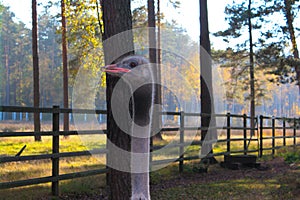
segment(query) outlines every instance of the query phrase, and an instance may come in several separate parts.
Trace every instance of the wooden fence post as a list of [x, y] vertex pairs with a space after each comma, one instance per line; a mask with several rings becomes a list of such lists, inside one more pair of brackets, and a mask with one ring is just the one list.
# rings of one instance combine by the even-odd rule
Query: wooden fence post
[[[53, 106], [53, 128], [52, 147], [52, 154], [58, 154], [59, 152], [59, 106]], [[56, 179], [53, 181], [52, 182], [52, 195], [54, 196], [58, 196], [59, 194], [59, 182], [58, 178], [59, 174], [59, 156], [54, 156], [52, 159], [52, 177]]]
[[227, 153], [230, 154], [231, 149], [230, 145], [230, 141], [231, 135], [230, 137], [231, 133], [231, 126], [230, 117], [231, 117], [230, 113], [227, 113]]
[[185, 126], [184, 111], [181, 111], [180, 114], [180, 146], [179, 153], [180, 157], [178, 158], [180, 159], [179, 162], [179, 171], [180, 173], [183, 172], [184, 158], [184, 128]]
[[263, 117], [264, 116], [260, 115], [260, 142], [259, 146], [260, 144], [259, 149], [259, 157], [262, 157], [263, 153]]
[[[248, 151], [247, 142], [247, 116], [245, 113], [243, 116], [243, 125], [244, 131], [243, 129], [244, 135], [244, 155], [247, 155], [247, 149]], [[249, 139], [249, 143], [250, 145], [250, 141]]]
[[272, 154], [274, 157], [275, 153], [275, 118], [273, 115], [272, 120]]
[[283, 146], [286, 146], [286, 118], [283, 118]]

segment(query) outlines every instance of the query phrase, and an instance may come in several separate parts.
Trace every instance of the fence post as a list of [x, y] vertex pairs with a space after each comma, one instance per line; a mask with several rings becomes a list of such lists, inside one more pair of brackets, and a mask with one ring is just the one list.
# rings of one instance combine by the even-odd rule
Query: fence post
[[260, 137], [259, 135], [260, 139], [260, 143], [259, 146], [260, 144], [259, 149], [259, 157], [262, 157], [263, 153], [263, 117], [264, 116], [260, 115]]
[[180, 114], [180, 143], [179, 156], [180, 154], [179, 160], [180, 158], [179, 163], [179, 171], [180, 173], [183, 172], [184, 156], [184, 128], [185, 126], [184, 111], [181, 111]]
[[230, 113], [227, 113], [227, 152], [229, 155], [231, 150], [230, 146], [231, 130], [230, 131], [231, 127], [230, 118], [231, 117]]
[[273, 115], [272, 120], [272, 156], [276, 155], [275, 154], [275, 118]]
[[[52, 147], [52, 154], [58, 154], [59, 152], [59, 106], [53, 106], [53, 128]], [[58, 196], [59, 194], [59, 182], [58, 178], [59, 174], [59, 156], [54, 156], [52, 159], [52, 177], [56, 179], [52, 181], [52, 195], [54, 196]]]
[[[247, 155], [247, 149], [248, 151], [247, 144], [247, 116], [245, 113], [243, 116], [243, 125], [244, 131], [243, 129], [244, 135], [244, 155]], [[249, 139], [249, 143], [250, 145], [250, 141]]]
[[283, 118], [283, 146], [286, 146], [286, 118]]

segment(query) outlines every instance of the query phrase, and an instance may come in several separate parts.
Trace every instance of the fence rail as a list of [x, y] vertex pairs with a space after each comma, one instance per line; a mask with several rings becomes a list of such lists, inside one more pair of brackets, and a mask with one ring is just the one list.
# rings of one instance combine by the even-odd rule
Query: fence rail
[[[208, 116], [207, 114], [176, 112], [162, 112], [161, 115], [171, 115], [179, 117], [179, 127], [162, 128], [160, 132], [179, 132], [179, 143], [169, 144], [167, 148], [178, 148], [179, 152], [178, 159], [151, 160], [153, 165], [174, 162], [178, 162], [179, 172], [183, 172], [184, 161], [199, 159], [199, 155], [186, 155], [185, 148], [189, 146], [202, 146], [202, 141], [187, 142], [185, 137], [188, 131], [214, 130], [226, 132], [225, 136], [206, 142], [220, 144], [225, 143], [225, 151], [214, 153], [207, 155], [208, 157], [235, 154], [256, 154], [260, 157], [267, 154], [275, 155], [275, 150], [287, 146], [300, 146], [300, 141], [299, 126], [300, 122], [300, 118], [285, 118], [261, 116], [255, 118], [257, 126], [253, 130], [258, 134], [250, 135], [253, 129], [249, 127], [249, 123], [250, 117], [246, 115], [226, 114], [219, 114], [213, 115], [217, 118], [223, 118], [227, 125], [219, 127], [190, 127], [186, 125], [187, 118], [192, 117], [204, 117]], [[60, 158], [80, 156], [88, 156], [93, 154], [104, 155], [107, 153], [107, 149], [93, 149], [88, 151], [70, 152], [66, 152], [60, 153], [59, 144], [59, 136], [83, 135], [106, 134], [106, 130], [65, 131], [60, 131], [60, 114], [69, 113], [106, 115], [106, 110], [76, 109], [63, 109], [56, 106], [52, 108], [38, 108], [10, 106], [0, 106], [0, 112], [11, 113], [15, 112], [22, 113], [47, 113], [52, 115], [52, 131], [30, 132], [0, 132], [0, 139], [6, 137], [31, 137], [37, 134], [41, 136], [52, 136], [52, 153], [47, 154], [20, 156], [8, 156], [0, 157], [0, 163], [51, 159], [52, 165], [52, 174], [51, 176], [8, 182], [4, 182], [0, 183], [0, 189], [12, 188], [16, 187], [52, 182], [52, 195], [58, 195], [59, 191], [59, 181], [81, 177], [89, 176], [99, 174], [103, 174], [107, 172], [106, 168], [66, 174], [60, 174], [59, 170], [60, 162]], [[166, 146], [160, 145], [153, 145], [150, 150], [154, 151]], [[241, 120], [242, 125], [234, 125], [235, 118]], [[240, 148], [231, 145], [235, 142], [241, 142]], [[249, 148], [251, 142], [257, 143], [253, 146]], [[279, 120], [280, 124], [276, 124]], [[278, 132], [282, 133], [279, 136]], [[279, 140], [280, 144], [277, 144]], [[288, 141], [289, 139], [293, 142]]]

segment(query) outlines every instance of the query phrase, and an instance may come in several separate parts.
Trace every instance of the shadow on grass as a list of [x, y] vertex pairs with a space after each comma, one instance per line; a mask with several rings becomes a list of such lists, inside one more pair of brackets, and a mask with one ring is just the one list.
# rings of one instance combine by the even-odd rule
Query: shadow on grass
[[0, 190], [0, 200], [30, 200], [67, 199], [82, 199], [79, 197], [83, 195], [87, 196], [91, 196], [95, 195], [99, 196], [105, 196], [106, 189], [105, 188], [105, 175], [97, 175], [93, 176], [73, 179], [72, 180], [60, 181], [59, 187], [60, 193], [60, 197], [55, 197], [51, 195], [51, 183], [22, 187], [10, 189], [6, 189]]
[[274, 200], [284, 200], [282, 199], [296, 200], [300, 199], [300, 184], [299, 180], [295, 180], [295, 174], [291, 174], [287, 176], [279, 176], [278, 178], [264, 179], [262, 180], [250, 177], [246, 178], [235, 179], [229, 180], [217, 181], [205, 183], [203, 182], [199, 183], [195, 182], [190, 183], [185, 180], [184, 183], [173, 183], [173, 186], [161, 186], [162, 189], [156, 190], [152, 193], [152, 200], [166, 200], [164, 199], [173, 200], [181, 199], [190, 200], [230, 200], [234, 199], [238, 200], [242, 199], [246, 200], [250, 199], [265, 200], [269, 199]]

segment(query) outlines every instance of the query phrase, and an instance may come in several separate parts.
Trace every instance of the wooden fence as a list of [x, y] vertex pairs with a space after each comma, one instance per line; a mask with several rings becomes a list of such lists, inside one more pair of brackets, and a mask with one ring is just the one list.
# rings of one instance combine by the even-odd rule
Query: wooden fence
[[[299, 122], [300, 120], [295, 118], [280, 118], [261, 116], [256, 119], [256, 126], [253, 131], [249, 126], [250, 122], [250, 117], [246, 115], [236, 115], [228, 113], [229, 114], [216, 114], [214, 117], [225, 120], [225, 126], [215, 127], [209, 127], [226, 134], [210, 142], [217, 145], [226, 143], [223, 151], [207, 155], [208, 156], [217, 156], [233, 154], [256, 154], [261, 157], [266, 154], [270, 154], [274, 155], [276, 149], [286, 146], [300, 146]], [[47, 113], [52, 115], [52, 131], [30, 132], [0, 132], [0, 138], [7, 137], [32, 137], [36, 135], [52, 137], [52, 154], [46, 154], [23, 156], [18, 155], [14, 156], [8, 156], [0, 157], [0, 163], [51, 159], [52, 165], [52, 175], [50, 176], [17, 181], [5, 182], [0, 183], [0, 189], [4, 189], [52, 182], [52, 195], [59, 195], [59, 181], [81, 177], [91, 176], [98, 174], [103, 174], [107, 172], [106, 168], [73, 173], [63, 174], [59, 174], [60, 162], [60, 158], [80, 156], [90, 156], [91, 154], [104, 155], [107, 153], [107, 149], [94, 149], [89, 151], [71, 152], [60, 153], [59, 144], [59, 136], [106, 134], [106, 130], [67, 131], [60, 131], [60, 114], [68, 113], [106, 115], [106, 110], [70, 109], [63, 109], [56, 106], [52, 108], [37, 108], [27, 107], [1, 106], [0, 112], [36, 113]], [[186, 143], [185, 136], [188, 131], [193, 131], [208, 130], [204, 127], [193, 127], [185, 125], [188, 117], [206, 117], [206, 115], [196, 113], [174, 112], [163, 112], [162, 115], [171, 115], [179, 117], [179, 127], [162, 128], [161, 132], [179, 131], [179, 143], [168, 145], [168, 148], [179, 148], [179, 153], [178, 158], [171, 160], [178, 163], [180, 173], [183, 171], [184, 161], [191, 160], [199, 160], [199, 155], [192, 155], [187, 156], [184, 148], [190, 146], [202, 146], [201, 140]], [[171, 162], [168, 160], [152, 160], [153, 165]], [[153, 145], [152, 150], [154, 151], [165, 146]], [[276, 120], [281, 123], [281, 126], [275, 124]], [[250, 148], [249, 143], [256, 143]], [[283, 134], [278, 136], [278, 131]], [[231, 146], [235, 143], [238, 143], [238, 145]], [[241, 123], [236, 123], [237, 119]], [[251, 135], [252, 130], [255, 134]], [[279, 145], [278, 140], [282, 141]], [[266, 141], [271, 140], [271, 142]]]

